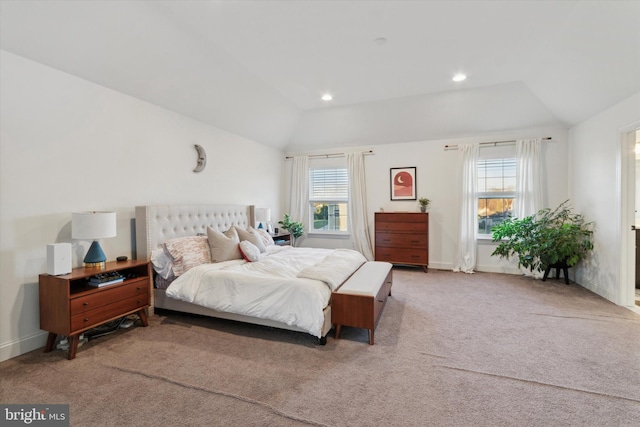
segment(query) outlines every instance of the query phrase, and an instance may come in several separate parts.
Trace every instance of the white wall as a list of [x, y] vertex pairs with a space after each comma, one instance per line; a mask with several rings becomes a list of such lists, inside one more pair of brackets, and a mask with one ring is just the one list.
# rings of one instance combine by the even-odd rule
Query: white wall
[[[390, 168], [417, 166], [416, 180], [418, 197], [426, 197], [432, 200], [429, 209], [430, 216], [429, 245], [430, 267], [440, 269], [452, 269], [456, 247], [460, 205], [458, 151], [444, 151], [445, 145], [551, 136], [552, 141], [543, 141], [545, 206], [555, 207], [568, 198], [567, 143], [567, 131], [561, 128], [536, 128], [497, 134], [486, 134], [476, 137], [389, 144], [332, 150], [329, 152], [339, 152], [358, 150], [373, 150], [375, 154], [365, 157], [368, 211], [373, 243], [374, 213], [382, 208], [387, 212], [396, 211], [419, 211], [417, 201], [390, 201]], [[478, 244], [477, 271], [518, 272], [515, 264], [490, 256], [496, 246], [490, 242], [483, 242]], [[350, 241], [307, 237], [301, 241], [302, 246], [323, 247], [351, 247]], [[285, 166], [286, 173], [285, 180], [290, 181], [291, 165], [288, 161]]]
[[576, 270], [577, 281], [590, 290], [618, 304], [625, 304], [621, 270], [621, 260], [627, 255], [622, 253], [622, 233], [628, 230], [622, 230], [622, 201], [621, 189], [622, 135], [626, 132], [630, 132], [634, 126], [640, 127], [640, 92], [571, 129], [569, 133], [569, 156], [571, 168], [569, 179], [570, 193], [575, 209], [586, 214], [588, 219], [596, 222], [594, 235], [595, 247], [593, 254], [587, 262], [581, 264]]
[[[282, 153], [276, 150], [180, 115], [4, 51], [0, 51], [0, 269], [0, 361], [43, 346], [47, 335], [39, 329], [38, 298], [38, 275], [46, 271], [46, 243], [73, 242], [74, 266], [80, 265], [89, 243], [71, 240], [70, 220], [72, 212], [90, 210], [114, 210], [118, 216], [118, 237], [103, 240], [101, 244], [109, 260], [121, 255], [131, 256], [131, 219], [136, 205], [186, 203], [235, 203], [271, 207], [276, 218], [280, 215]], [[193, 144], [203, 145], [208, 155], [206, 170], [200, 173], [193, 173], [197, 158]]]

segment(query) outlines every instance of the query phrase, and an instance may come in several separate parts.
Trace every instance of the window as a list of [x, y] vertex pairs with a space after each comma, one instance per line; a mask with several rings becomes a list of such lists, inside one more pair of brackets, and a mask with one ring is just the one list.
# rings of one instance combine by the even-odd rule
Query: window
[[499, 159], [482, 159], [478, 161], [478, 235], [491, 235], [493, 226], [500, 224], [503, 221], [513, 212], [513, 204], [516, 192], [516, 162], [515, 158], [503, 158]]
[[311, 169], [309, 177], [310, 188], [309, 192], [310, 212], [310, 225], [309, 229], [311, 233], [345, 234], [348, 230], [347, 217], [348, 195], [348, 177], [346, 168], [334, 168], [328, 169]]

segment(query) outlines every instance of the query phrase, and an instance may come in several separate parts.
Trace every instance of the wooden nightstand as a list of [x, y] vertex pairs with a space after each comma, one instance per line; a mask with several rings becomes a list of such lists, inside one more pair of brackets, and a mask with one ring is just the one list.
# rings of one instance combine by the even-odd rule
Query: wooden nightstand
[[[40, 321], [40, 328], [49, 332], [44, 352], [50, 352], [53, 348], [58, 334], [68, 336], [69, 342], [68, 360], [75, 358], [80, 334], [102, 324], [137, 312], [144, 327], [148, 325], [146, 310], [150, 305], [150, 291], [152, 282], [151, 267], [148, 261], [129, 260], [122, 262], [107, 262], [105, 268], [74, 268], [70, 274], [58, 276], [43, 274], [39, 275]], [[88, 279], [95, 274], [117, 271], [126, 278], [123, 282], [94, 288], [88, 284]]]
[[280, 246], [287, 245], [291, 245], [291, 237], [290, 233], [282, 232], [280, 232], [276, 234], [271, 234], [272, 238], [273, 238], [276, 245]]

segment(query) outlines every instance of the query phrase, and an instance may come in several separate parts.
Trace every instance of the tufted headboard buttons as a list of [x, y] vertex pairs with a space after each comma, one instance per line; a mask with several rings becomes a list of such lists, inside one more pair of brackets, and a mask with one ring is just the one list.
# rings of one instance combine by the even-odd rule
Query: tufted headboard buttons
[[158, 206], [139, 206], [135, 207], [136, 231], [136, 247], [138, 259], [149, 259], [153, 249], [166, 240], [179, 237], [194, 236], [200, 234], [206, 235], [207, 227], [223, 232], [234, 226], [245, 229], [255, 222], [254, 205], [160, 205]]

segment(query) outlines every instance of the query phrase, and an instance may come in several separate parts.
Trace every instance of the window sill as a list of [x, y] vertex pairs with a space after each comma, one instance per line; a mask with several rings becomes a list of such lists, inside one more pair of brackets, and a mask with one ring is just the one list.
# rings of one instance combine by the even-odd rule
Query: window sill
[[493, 239], [491, 235], [478, 235], [477, 234], [476, 239], [479, 244], [487, 245], [485, 244], [497, 244], [497, 242], [493, 242]]
[[315, 232], [311, 233], [308, 233], [307, 236], [309, 238], [317, 238], [336, 239], [341, 239], [346, 240], [350, 238], [349, 234], [327, 233], [322, 233]]

